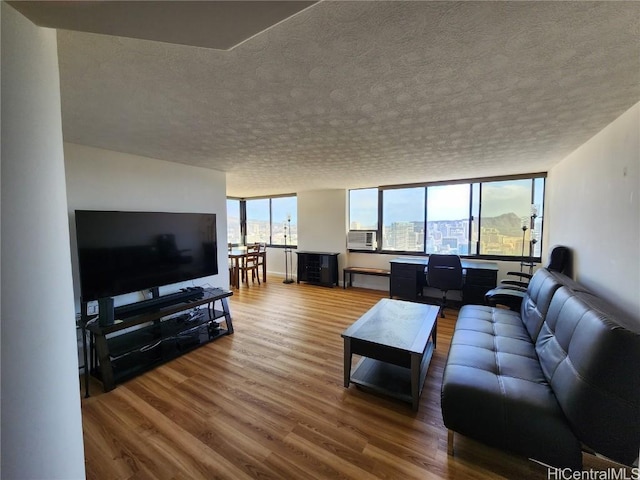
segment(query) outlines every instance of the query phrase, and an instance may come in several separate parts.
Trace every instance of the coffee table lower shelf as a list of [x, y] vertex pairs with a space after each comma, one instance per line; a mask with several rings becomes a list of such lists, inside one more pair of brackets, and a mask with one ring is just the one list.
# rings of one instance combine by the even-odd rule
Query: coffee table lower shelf
[[[434, 346], [430, 341], [424, 353], [418, 370], [414, 373], [418, 378], [412, 379], [412, 369], [363, 356], [350, 374], [350, 382], [364, 389], [410, 403], [417, 409], [417, 404], [423, 389], [428, 369], [433, 354]], [[418, 391], [413, 390], [414, 380]]]

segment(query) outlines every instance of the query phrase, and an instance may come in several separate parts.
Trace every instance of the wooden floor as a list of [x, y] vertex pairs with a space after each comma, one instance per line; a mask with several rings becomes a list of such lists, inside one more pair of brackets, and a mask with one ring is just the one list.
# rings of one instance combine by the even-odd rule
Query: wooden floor
[[417, 414], [407, 404], [343, 386], [343, 343], [340, 334], [387, 293], [359, 288], [327, 288], [302, 284], [283, 284], [280, 278], [270, 277], [266, 284], [241, 287], [230, 300], [235, 332], [128, 382], [107, 393], [101, 393], [101, 385], [92, 379], [90, 398], [82, 400], [83, 423], [87, 478], [94, 479], [477, 479], [547, 478], [547, 469], [456, 435], [456, 455], [447, 456], [447, 435], [440, 412], [440, 384], [456, 314], [455, 310], [446, 310], [447, 318], [438, 320], [438, 346], [433, 357]]

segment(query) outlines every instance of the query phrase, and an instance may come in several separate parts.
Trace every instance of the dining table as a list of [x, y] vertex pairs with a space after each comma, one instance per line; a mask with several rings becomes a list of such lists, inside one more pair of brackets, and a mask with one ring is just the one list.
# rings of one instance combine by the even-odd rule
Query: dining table
[[[228, 252], [229, 263], [231, 268], [230, 282], [232, 287], [239, 288], [240, 286], [240, 274], [241, 266], [243, 265], [247, 255], [247, 247], [240, 245], [231, 248]], [[266, 283], [266, 249], [262, 248], [258, 254], [261, 258], [262, 270], [262, 281]]]

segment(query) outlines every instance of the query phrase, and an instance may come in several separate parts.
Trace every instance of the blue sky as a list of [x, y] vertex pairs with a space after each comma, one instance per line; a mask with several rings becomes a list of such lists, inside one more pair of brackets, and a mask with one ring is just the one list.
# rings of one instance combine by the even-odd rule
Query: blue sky
[[[491, 182], [483, 182], [482, 217], [491, 217], [510, 212], [515, 213], [519, 216], [529, 216], [531, 206], [531, 179]], [[428, 221], [456, 220], [468, 218], [470, 189], [468, 184], [428, 187]], [[424, 187], [416, 187], [388, 190], [384, 190], [384, 221], [387, 225], [397, 221], [423, 221]], [[350, 204], [351, 220], [359, 221], [363, 225], [375, 225], [377, 220], [378, 196], [378, 189], [350, 190]], [[537, 179], [535, 187], [536, 203], [541, 204], [543, 179]], [[478, 205], [478, 184], [476, 184], [474, 206]]]
[[[276, 197], [271, 199], [271, 204], [273, 219], [273, 223], [282, 223], [286, 222], [287, 216], [290, 215], [292, 224], [297, 224], [297, 197]], [[247, 215], [250, 219], [260, 221], [270, 221], [269, 210], [269, 199], [257, 199], [255, 200], [247, 200]], [[239, 215], [238, 210], [238, 200], [227, 200], [228, 210], [228, 215], [235, 217]], [[233, 211], [229, 207], [230, 205], [234, 207]]]

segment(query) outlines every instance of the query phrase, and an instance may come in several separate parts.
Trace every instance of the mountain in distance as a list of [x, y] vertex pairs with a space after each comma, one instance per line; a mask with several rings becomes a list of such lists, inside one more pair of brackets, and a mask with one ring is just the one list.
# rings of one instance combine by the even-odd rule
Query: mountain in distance
[[522, 236], [522, 222], [521, 218], [511, 211], [510, 213], [503, 214], [495, 217], [483, 217], [481, 225], [482, 228], [495, 228], [503, 235], [515, 237]]
[[[488, 228], [494, 228], [502, 235], [512, 237], [522, 237], [522, 218], [515, 213], [511, 212], [492, 217], [482, 217], [481, 226], [483, 229]], [[452, 223], [466, 223], [468, 220], [464, 217], [463, 219], [430, 221], [428, 223], [428, 229], [432, 229], [434, 225], [444, 225]], [[415, 231], [422, 231], [423, 221], [412, 221], [415, 227]]]

